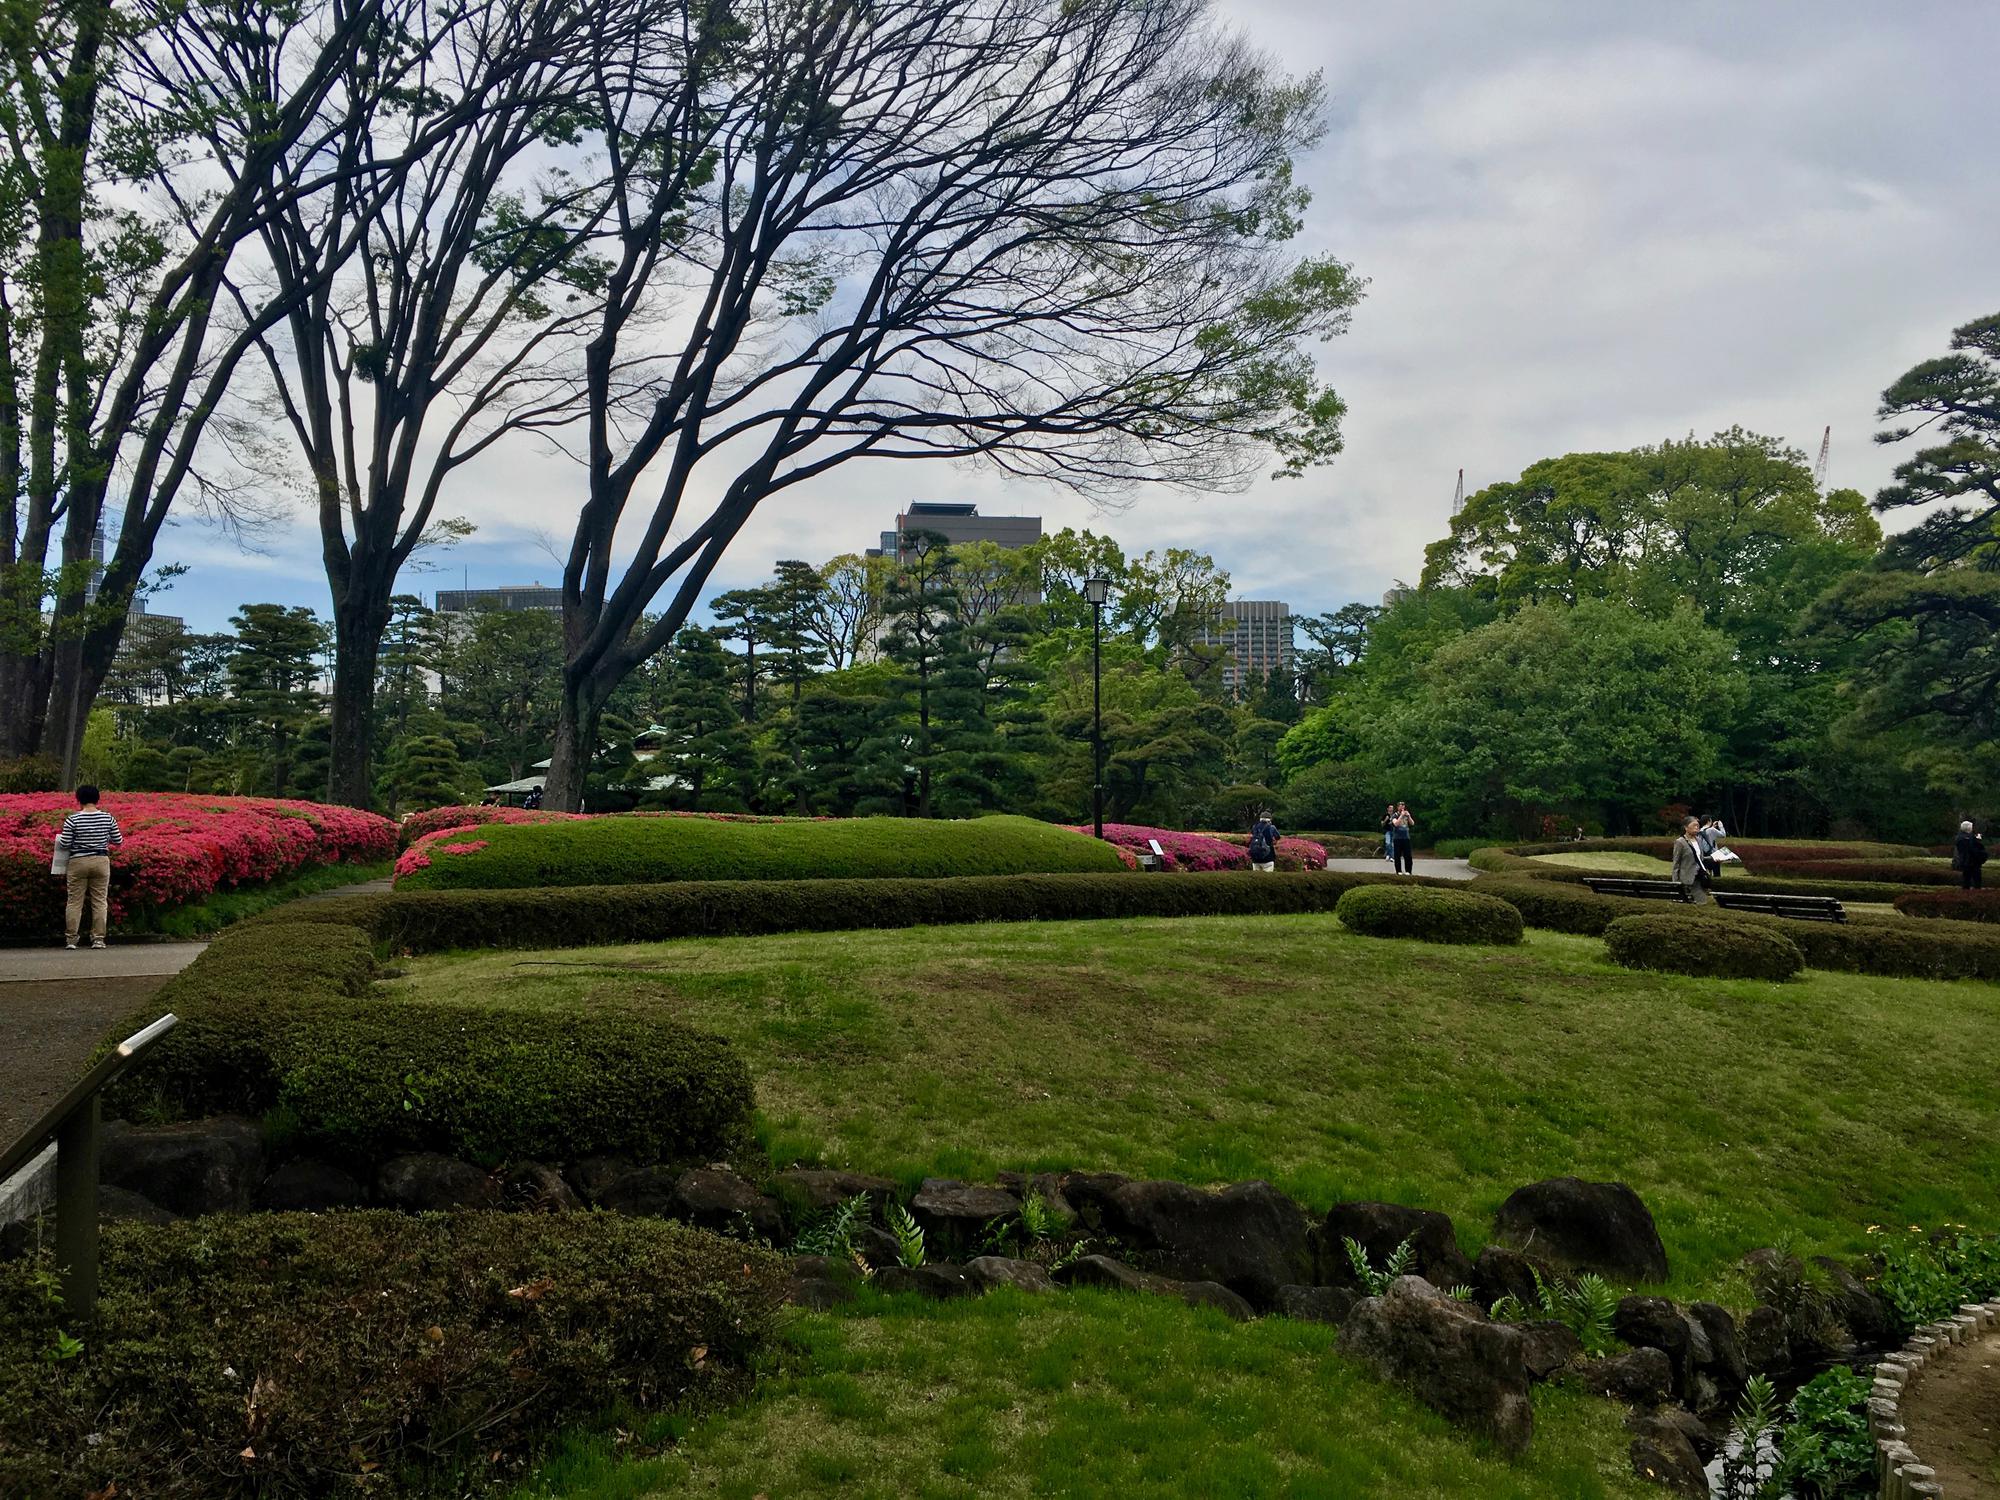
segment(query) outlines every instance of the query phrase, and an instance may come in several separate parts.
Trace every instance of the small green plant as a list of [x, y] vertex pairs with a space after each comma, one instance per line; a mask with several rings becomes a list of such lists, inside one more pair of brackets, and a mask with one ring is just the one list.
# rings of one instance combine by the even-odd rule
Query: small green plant
[[926, 1263], [924, 1231], [907, 1208], [899, 1203], [891, 1205], [887, 1212], [888, 1228], [896, 1240], [899, 1262], [906, 1267], [920, 1267]]
[[1460, 1283], [1449, 1288], [1446, 1294], [1451, 1300], [1463, 1303], [1469, 1303], [1473, 1301], [1475, 1295], [1474, 1288], [1467, 1284]]
[[1719, 1473], [1718, 1500], [1762, 1500], [1768, 1491], [1773, 1464], [1771, 1449], [1779, 1408], [1773, 1385], [1761, 1375], [1749, 1379], [1733, 1420], [1731, 1437], [1725, 1446]]
[[869, 1211], [869, 1197], [864, 1193], [855, 1195], [823, 1213], [798, 1236], [795, 1247], [799, 1253], [846, 1259], [854, 1255], [853, 1238], [867, 1222]]
[[1531, 1267], [1536, 1289], [1535, 1303], [1530, 1304], [1511, 1294], [1497, 1299], [1490, 1311], [1496, 1321], [1516, 1322], [1541, 1319], [1559, 1322], [1575, 1333], [1586, 1353], [1598, 1356], [1609, 1351], [1614, 1341], [1612, 1327], [1619, 1295], [1602, 1277], [1590, 1272], [1567, 1284], [1560, 1277], [1545, 1278]]
[[83, 1341], [67, 1334], [58, 1327], [54, 1333], [51, 1345], [43, 1350], [41, 1356], [44, 1361], [52, 1364], [74, 1359], [81, 1355], [85, 1347]]
[[1788, 1406], [1790, 1417], [1776, 1439], [1777, 1461], [1768, 1489], [1773, 1493], [1787, 1493], [1799, 1500], [1854, 1500], [1875, 1494], [1875, 1448], [1867, 1428], [1866, 1403], [1872, 1389], [1870, 1380], [1841, 1364], [1821, 1373], [1797, 1390]]
[[1039, 1192], [1030, 1192], [1023, 1201], [1020, 1216], [1021, 1228], [1031, 1241], [1050, 1241], [1059, 1239], [1068, 1232], [1071, 1222], [1069, 1216], [1057, 1209]]
[[1356, 1238], [1343, 1237], [1344, 1249], [1356, 1277], [1371, 1296], [1381, 1296], [1393, 1282], [1408, 1273], [1414, 1260], [1414, 1237], [1406, 1237], [1387, 1258], [1380, 1271], [1374, 1267], [1367, 1251]]
[[1883, 1266], [1879, 1286], [1904, 1333], [1949, 1315], [1965, 1302], [1986, 1300], [2000, 1292], [2000, 1236], [1976, 1234], [1954, 1225], [1936, 1234], [1927, 1234], [1913, 1225], [1907, 1237], [1887, 1242], [1882, 1252]]

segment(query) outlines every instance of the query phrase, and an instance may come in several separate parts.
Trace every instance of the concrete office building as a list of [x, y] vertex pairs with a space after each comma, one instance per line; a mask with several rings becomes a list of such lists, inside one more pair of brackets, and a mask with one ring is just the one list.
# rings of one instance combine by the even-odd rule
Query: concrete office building
[[436, 592], [434, 607], [439, 614], [470, 614], [483, 608], [512, 612], [538, 610], [560, 615], [562, 605], [561, 587], [536, 585], [483, 588], [441, 589]]
[[881, 532], [879, 547], [868, 549], [868, 556], [902, 557], [902, 539], [915, 532], [929, 532], [941, 535], [954, 544], [988, 540], [1006, 548], [1019, 548], [1038, 542], [1044, 534], [1041, 516], [981, 516], [975, 503], [913, 502], [897, 515], [895, 528]]
[[1230, 655], [1223, 668], [1225, 684], [1233, 694], [1240, 694], [1247, 678], [1262, 679], [1274, 671], [1287, 674], [1296, 670], [1294, 618], [1287, 602], [1264, 600], [1238, 600], [1225, 603], [1221, 616], [1205, 628], [1198, 639], [1202, 645], [1223, 647]]

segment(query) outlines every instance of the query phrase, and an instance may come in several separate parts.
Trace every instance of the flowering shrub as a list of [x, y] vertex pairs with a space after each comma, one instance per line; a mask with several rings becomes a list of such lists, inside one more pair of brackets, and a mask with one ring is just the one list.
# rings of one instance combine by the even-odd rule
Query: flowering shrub
[[[1325, 870], [1329, 851], [1321, 843], [1297, 837], [1282, 836], [1277, 844], [1275, 864], [1280, 871]], [[1205, 836], [1219, 839], [1247, 850], [1249, 842], [1249, 834], [1218, 833]], [[1369, 844], [1364, 858], [1379, 854], [1379, 844]]]
[[[120, 825], [125, 844], [112, 852], [111, 908], [114, 921], [139, 910], [166, 908], [201, 900], [219, 890], [266, 883], [308, 868], [339, 863], [367, 863], [391, 857], [396, 845], [396, 825], [386, 818], [352, 808], [290, 800], [196, 795], [106, 792], [100, 804]], [[73, 797], [59, 792], [0, 796], [0, 930], [37, 935], [60, 931], [65, 883], [49, 874], [50, 857], [63, 819], [77, 808]]]
[[[1165, 856], [1165, 869], [1200, 871], [1250, 868], [1247, 847], [1239, 847], [1213, 835], [1186, 833], [1140, 825], [1105, 823], [1104, 839], [1115, 847], [1130, 851], [1134, 856], [1150, 854], [1150, 841], [1157, 841]], [[1092, 833], [1092, 827], [1086, 825], [1073, 828], [1077, 833]]]

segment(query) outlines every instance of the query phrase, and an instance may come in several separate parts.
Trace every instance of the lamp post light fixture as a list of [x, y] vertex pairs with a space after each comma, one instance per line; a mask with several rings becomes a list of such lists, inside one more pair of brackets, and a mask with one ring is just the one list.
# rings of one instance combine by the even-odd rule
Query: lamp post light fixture
[[1102, 577], [1090, 577], [1083, 583], [1084, 595], [1093, 610], [1093, 815], [1095, 838], [1104, 839], [1103, 822], [1104, 766], [1101, 709], [1101, 633], [1103, 610], [1110, 593], [1110, 581]]

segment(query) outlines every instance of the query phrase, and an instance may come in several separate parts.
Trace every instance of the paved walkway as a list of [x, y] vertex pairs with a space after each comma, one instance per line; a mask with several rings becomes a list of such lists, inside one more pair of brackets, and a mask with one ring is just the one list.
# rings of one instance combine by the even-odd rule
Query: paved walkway
[[[1413, 862], [1413, 875], [1458, 880], [1470, 880], [1477, 874], [1464, 859], [1415, 858]], [[1357, 873], [1392, 873], [1389, 862], [1379, 858], [1365, 859], [1329, 859], [1328, 870]]]

